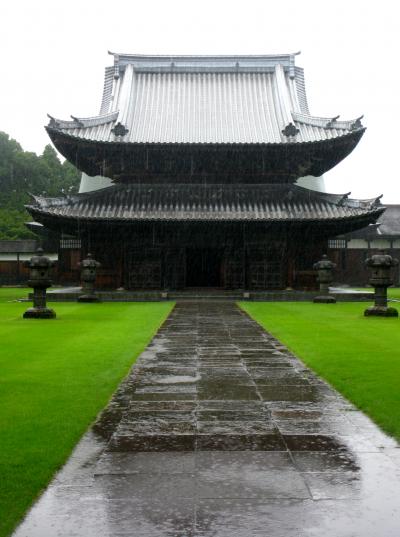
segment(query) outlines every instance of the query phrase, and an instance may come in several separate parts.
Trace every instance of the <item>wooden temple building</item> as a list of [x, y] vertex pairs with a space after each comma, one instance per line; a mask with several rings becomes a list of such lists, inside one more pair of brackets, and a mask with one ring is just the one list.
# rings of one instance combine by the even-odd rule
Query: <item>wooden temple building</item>
[[113, 54], [114, 65], [106, 68], [103, 96], [99, 116], [66, 120], [51, 118], [46, 129], [56, 149], [102, 188], [59, 198], [36, 197], [27, 208], [36, 221], [60, 236], [59, 270], [72, 279], [77, 277], [76, 262], [89, 251], [102, 263], [100, 278], [103, 287], [134, 289], [178, 289], [204, 287], [232, 289], [270, 289], [303, 288], [312, 285], [312, 264], [327, 250], [328, 240], [374, 223], [384, 210], [379, 201], [350, 199], [347, 195], [333, 195], [300, 186], [298, 180], [307, 176], [319, 177], [338, 164], [355, 148], [365, 131], [360, 118], [348, 121], [310, 116], [306, 95], [303, 70], [295, 65], [295, 55], [238, 56], [146, 56]]

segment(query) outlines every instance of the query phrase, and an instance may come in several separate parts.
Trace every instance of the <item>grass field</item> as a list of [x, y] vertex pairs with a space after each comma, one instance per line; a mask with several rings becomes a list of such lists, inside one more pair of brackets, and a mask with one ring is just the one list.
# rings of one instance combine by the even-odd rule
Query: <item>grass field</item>
[[391, 298], [396, 299], [400, 299], [400, 288], [398, 287], [394, 288], [390, 288], [389, 286], [388, 291], [388, 297]]
[[388, 291], [388, 297], [391, 298], [400, 299], [400, 289], [399, 287], [395, 287], [391, 288], [389, 286]]
[[27, 297], [28, 293], [32, 291], [30, 288], [0, 288], [0, 303], [9, 302], [10, 302], [19, 298], [23, 298]]
[[364, 303], [339, 303], [331, 305], [306, 303], [242, 303], [241, 307], [283, 343], [309, 366], [367, 414], [387, 432], [400, 440], [400, 318], [363, 318]]
[[26, 296], [26, 289], [0, 289], [0, 436], [1, 440], [0, 459], [0, 537], [7, 536], [35, 498], [66, 459], [74, 446], [98, 413], [105, 405], [118, 384], [171, 309], [172, 303], [122, 303], [100, 304], [51, 303], [57, 313], [57, 320], [22, 320], [22, 313], [28, 307], [27, 303], [11, 302], [19, 296]]

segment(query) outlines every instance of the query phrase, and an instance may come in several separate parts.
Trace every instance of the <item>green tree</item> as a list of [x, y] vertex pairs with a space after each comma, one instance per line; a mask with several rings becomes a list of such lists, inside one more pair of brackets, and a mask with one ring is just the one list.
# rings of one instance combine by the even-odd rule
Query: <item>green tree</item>
[[80, 172], [68, 160], [62, 163], [53, 147], [49, 144], [44, 149], [43, 153], [39, 156], [32, 152], [25, 152], [18, 142], [10, 138], [8, 134], [0, 131], [0, 239], [11, 239], [33, 237], [32, 233], [23, 225], [30, 217], [23, 206], [30, 202], [29, 193], [38, 195], [57, 196], [78, 191], [80, 176]]

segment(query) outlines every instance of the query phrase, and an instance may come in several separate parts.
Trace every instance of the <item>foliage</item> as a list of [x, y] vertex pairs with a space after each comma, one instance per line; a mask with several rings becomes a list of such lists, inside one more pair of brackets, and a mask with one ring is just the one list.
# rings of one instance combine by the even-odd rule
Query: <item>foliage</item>
[[57, 314], [57, 320], [22, 320], [22, 314], [29, 304], [10, 301], [27, 292], [20, 289], [0, 289], [0, 368], [1, 372], [0, 423], [1, 448], [0, 453], [0, 537], [7, 536], [32, 502], [47, 484], [56, 470], [60, 468], [79, 439], [107, 402], [119, 383], [170, 311], [172, 303], [121, 303], [95, 304], [61, 303], [52, 304]]
[[0, 207], [0, 239], [14, 240], [24, 238], [34, 238], [34, 235], [25, 226], [25, 222], [29, 220], [29, 216], [27, 212], [23, 210], [9, 209]]
[[61, 163], [56, 152], [50, 144], [46, 146], [42, 155], [38, 156], [34, 153], [24, 151], [18, 142], [12, 139], [5, 133], [0, 131], [0, 239], [28, 238], [34, 236], [22, 225], [30, 218], [23, 205], [29, 203], [29, 193], [38, 195], [55, 196], [76, 192], [79, 186], [80, 172], [71, 164], [67, 161]]
[[[388, 433], [400, 440], [400, 394], [397, 381], [400, 377], [400, 358], [398, 349], [400, 348], [400, 318], [384, 318], [364, 317], [363, 312], [369, 303], [342, 303], [332, 304], [290, 303], [242, 303], [241, 307], [263, 326], [286, 345], [300, 358], [359, 408], [367, 414]], [[396, 303], [391, 304], [396, 307]]]

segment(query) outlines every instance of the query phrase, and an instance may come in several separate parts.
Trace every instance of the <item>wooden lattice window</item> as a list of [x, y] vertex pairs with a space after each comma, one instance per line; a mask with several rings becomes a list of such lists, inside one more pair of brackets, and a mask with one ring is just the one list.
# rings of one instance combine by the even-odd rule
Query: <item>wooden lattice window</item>
[[63, 249], [80, 249], [81, 247], [81, 240], [79, 239], [61, 239], [60, 242], [60, 248]]
[[333, 249], [344, 249], [347, 247], [347, 243], [345, 239], [332, 239], [328, 241], [328, 248]]

